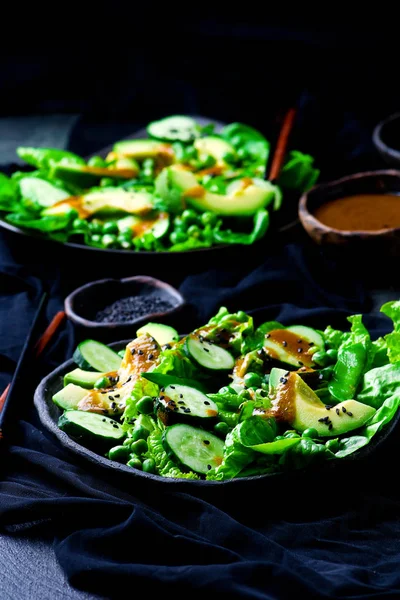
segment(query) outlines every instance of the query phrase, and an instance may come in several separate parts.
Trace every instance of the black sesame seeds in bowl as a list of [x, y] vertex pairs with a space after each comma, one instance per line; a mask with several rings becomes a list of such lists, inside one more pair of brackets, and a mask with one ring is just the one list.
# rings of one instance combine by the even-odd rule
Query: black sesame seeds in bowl
[[181, 310], [186, 303], [181, 293], [168, 283], [152, 277], [142, 275], [121, 279], [106, 279], [93, 281], [74, 290], [65, 300], [65, 311], [68, 317], [78, 329], [84, 330], [86, 336], [89, 332], [98, 339], [111, 341], [116, 339], [116, 335], [127, 336], [134, 335], [136, 328], [152, 319], [156, 319], [161, 322], [166, 322], [177, 312]]

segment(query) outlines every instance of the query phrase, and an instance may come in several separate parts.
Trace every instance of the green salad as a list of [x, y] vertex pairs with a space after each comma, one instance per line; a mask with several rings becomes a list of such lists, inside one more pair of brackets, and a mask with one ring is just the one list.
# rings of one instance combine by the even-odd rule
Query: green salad
[[63, 387], [52, 399], [63, 412], [59, 419], [59, 427], [72, 437], [114, 461], [163, 477], [222, 481], [238, 477], [254, 476], [303, 468], [320, 462], [341, 459], [367, 445], [375, 435], [395, 417], [400, 404], [400, 301], [385, 303], [381, 310], [394, 321], [394, 332], [373, 341], [359, 314], [349, 317], [350, 331], [338, 331], [329, 326], [323, 331], [300, 325], [286, 327], [277, 321], [267, 322], [255, 328], [252, 317], [242, 311], [231, 313], [224, 307], [205, 325], [182, 337], [167, 325], [149, 323], [137, 331], [137, 337], [118, 353], [98, 342], [89, 339], [80, 343], [73, 356], [78, 367], [65, 375]]
[[117, 141], [107, 157], [94, 156], [87, 161], [72, 152], [56, 149], [19, 147], [16, 154], [34, 169], [16, 172], [9, 178], [0, 173], [0, 212], [8, 223], [23, 229], [34, 230], [56, 241], [83, 244], [97, 248], [149, 251], [182, 251], [224, 244], [252, 244], [264, 236], [269, 226], [269, 211], [280, 210], [284, 193], [289, 190], [301, 193], [316, 182], [319, 172], [313, 165], [313, 158], [298, 151], [290, 151], [277, 183], [265, 180], [270, 147], [263, 135], [249, 126], [239, 123], [231, 123], [215, 134], [213, 125], [201, 126], [188, 116], [172, 116], [147, 125], [148, 138]]

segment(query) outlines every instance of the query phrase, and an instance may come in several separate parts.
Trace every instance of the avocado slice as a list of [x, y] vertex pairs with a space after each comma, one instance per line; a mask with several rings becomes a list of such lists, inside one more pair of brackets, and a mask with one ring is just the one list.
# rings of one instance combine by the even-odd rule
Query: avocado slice
[[68, 198], [43, 211], [42, 215], [55, 215], [67, 213], [72, 209], [76, 210], [81, 218], [86, 218], [97, 213], [114, 213], [123, 212], [138, 215], [143, 215], [154, 210], [152, 195], [146, 192], [136, 192], [124, 190], [121, 188], [105, 188], [100, 191], [96, 191], [80, 196], [76, 196]]
[[62, 164], [54, 165], [50, 172], [50, 176], [61, 180], [84, 188], [88, 188], [94, 186], [99, 183], [100, 179], [104, 177], [109, 177], [115, 179], [132, 179], [138, 175], [139, 167], [135, 161], [130, 161], [130, 164], [125, 166], [95, 167], [85, 165], [73, 164]]
[[276, 194], [277, 187], [265, 181], [266, 186], [255, 185], [251, 179], [243, 180], [243, 185], [228, 195], [217, 194], [209, 192], [199, 184], [195, 176], [189, 171], [178, 165], [174, 165], [163, 170], [156, 180], [155, 184], [157, 193], [175, 212], [178, 206], [182, 207], [186, 203], [201, 211], [210, 211], [223, 216], [252, 216], [258, 210], [273, 202]]
[[286, 422], [301, 433], [308, 428], [314, 428], [321, 437], [332, 437], [347, 433], [362, 426], [377, 412], [371, 407], [354, 400], [347, 400], [334, 406], [325, 405], [299, 375], [294, 372], [279, 378], [279, 383], [274, 389], [274, 395], [272, 399], [272, 407], [269, 414], [279, 421]]
[[314, 366], [313, 357], [313, 353], [320, 348], [315, 342], [305, 338], [304, 334], [296, 328], [286, 328], [282, 329], [276, 329], [268, 332], [265, 337], [264, 342], [264, 351], [272, 358], [281, 362], [289, 364], [298, 367], [304, 366], [309, 367]]
[[236, 152], [233, 146], [222, 138], [215, 136], [209, 136], [197, 139], [194, 143], [194, 146], [198, 152], [200, 161], [204, 161], [208, 156], [212, 156], [216, 161], [217, 165], [226, 166], [227, 165], [223, 158], [227, 154], [236, 155]]
[[142, 140], [123, 140], [114, 144], [113, 151], [107, 156], [106, 161], [108, 162], [117, 159], [122, 156], [129, 157], [140, 160], [147, 158], [152, 158], [157, 159], [164, 164], [170, 164], [174, 161], [175, 155], [171, 145], [157, 140], [144, 139]]

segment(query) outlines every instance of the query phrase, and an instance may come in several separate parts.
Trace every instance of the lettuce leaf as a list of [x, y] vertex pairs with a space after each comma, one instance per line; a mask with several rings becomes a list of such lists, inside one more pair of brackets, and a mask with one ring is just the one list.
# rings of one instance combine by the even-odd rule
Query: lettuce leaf
[[263, 237], [268, 229], [270, 220], [268, 211], [264, 209], [260, 209], [255, 213], [254, 218], [253, 230], [249, 233], [234, 232], [230, 229], [222, 230], [219, 227], [214, 230], [213, 237], [215, 242], [222, 244], [234, 244], [251, 245]]
[[54, 216], [45, 216], [36, 219], [24, 214], [14, 213], [6, 215], [6, 220], [15, 226], [46, 232], [50, 232], [64, 229], [68, 227], [72, 221], [77, 215], [77, 211], [71, 210], [70, 212]]
[[278, 185], [289, 190], [294, 190], [301, 193], [313, 187], [318, 179], [320, 172], [321, 171], [313, 166], [314, 158], [310, 155], [293, 149], [289, 154], [289, 157], [283, 166], [279, 176]]
[[273, 330], [278, 329], [282, 329], [286, 327], [279, 322], [273, 321], [268, 321], [259, 326], [253, 333], [252, 335], [246, 337], [242, 348], [242, 352], [247, 352], [263, 348], [266, 333]]
[[18, 196], [18, 186], [16, 182], [0, 172], [0, 210], [6, 211], [10, 211], [15, 210], [15, 206]]
[[[240, 354], [244, 339], [254, 331], [253, 318], [242, 311], [235, 313], [230, 313], [226, 307], [221, 307], [216, 315], [210, 319], [207, 325], [214, 325], [215, 327], [207, 330], [206, 334], [203, 334], [205, 338], [217, 340], [219, 334], [222, 330], [230, 335], [228, 336], [229, 342], [229, 348], [233, 350], [236, 354]], [[197, 331], [201, 332], [201, 328]]]
[[147, 458], [153, 458], [156, 464], [157, 473], [163, 477], [174, 478], [180, 478], [196, 480], [201, 479], [198, 475], [190, 471], [186, 472], [181, 471], [177, 465], [170, 459], [163, 446], [162, 441], [162, 432], [158, 429], [154, 429], [147, 438], [148, 448], [146, 455]]
[[64, 150], [49, 148], [18, 147], [16, 151], [18, 156], [28, 164], [37, 168], [42, 169], [49, 168], [53, 164], [63, 162], [64, 165], [68, 160], [68, 164], [85, 164], [84, 159], [74, 153]]
[[362, 388], [357, 396], [357, 400], [363, 403], [378, 409], [387, 399], [396, 393], [396, 390], [400, 389], [400, 362], [399, 362], [372, 369], [365, 373], [362, 382]]
[[394, 331], [391, 333], [384, 336], [387, 346], [387, 352], [390, 362], [394, 363], [400, 360], [400, 300], [396, 301], [391, 301], [384, 304], [380, 310], [392, 320], [394, 325]]

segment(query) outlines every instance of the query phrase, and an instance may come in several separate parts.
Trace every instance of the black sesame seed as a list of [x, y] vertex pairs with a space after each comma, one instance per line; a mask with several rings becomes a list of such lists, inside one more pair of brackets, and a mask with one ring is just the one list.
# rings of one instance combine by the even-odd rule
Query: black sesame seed
[[305, 365], [304, 364], [303, 362], [299, 361], [298, 360], [298, 364], [301, 366]]
[[183, 394], [182, 393], [178, 395], [180, 396], [178, 397], [183, 398]]
[[107, 422], [107, 421], [104, 417], [102, 420], [103, 422]]
[[328, 429], [331, 430], [332, 430], [333, 426], [331, 422], [328, 426]]
[[153, 347], [154, 350], [157, 350], [158, 349], [158, 345], [156, 344], [154, 344]]
[[102, 391], [99, 393], [103, 394], [107, 394], [109, 392], [107, 391]]
[[303, 348], [299, 347], [297, 350], [298, 353], [302, 353], [303, 352]]
[[142, 356], [144, 353], [140, 348], [138, 351], [138, 355]]
[[160, 397], [160, 400], [164, 400], [165, 398], [162, 394]]
[[153, 360], [154, 356], [153, 354], [149, 354], [148, 357], [149, 360]]
[[336, 409], [336, 414], [339, 415], [340, 415], [340, 411], [337, 407]]
[[314, 342], [309, 342], [309, 345], [310, 347], [314, 345]]
[[181, 400], [180, 401], [179, 399], [178, 404], [185, 404], [185, 402]]
[[205, 348], [202, 349], [206, 352], [209, 352], [209, 349]]
[[113, 424], [113, 427], [117, 429], [118, 427], [118, 425], [117, 424]]
[[205, 406], [206, 405], [210, 405], [210, 402], [208, 401], [204, 401]]
[[161, 392], [164, 392], [165, 390], [164, 386], [163, 388], [162, 386], [160, 389]]
[[324, 423], [322, 422], [325, 422], [325, 418], [320, 418], [319, 417], [318, 422]]
[[115, 393], [114, 398], [119, 398], [120, 396], [120, 394], [116, 394]]
[[353, 413], [349, 411], [347, 411], [347, 415], [351, 417], [353, 416]]
[[291, 374], [290, 373], [288, 370], [285, 374], [285, 377], [287, 377]]
[[207, 469], [210, 470], [212, 469], [212, 466], [211, 465], [207, 465]]
[[210, 443], [210, 441], [208, 440], [203, 440], [203, 442], [205, 445], [209, 445]]
[[302, 339], [298, 339], [297, 342], [297, 343], [301, 343], [304, 341]]
[[264, 336], [267, 338], [271, 337], [270, 336], [270, 333], [268, 333]]
[[136, 349], [134, 348], [131, 349], [131, 354], [134, 355], [136, 351]]
[[191, 413], [191, 409], [189, 408], [185, 408], [184, 411], [186, 413]]
[[287, 382], [287, 378], [283, 377], [281, 377], [280, 380], [281, 383], [286, 384]]
[[325, 405], [326, 410], [331, 410], [329, 409], [333, 408], [333, 405], [332, 405], [326, 404], [328, 405]]
[[168, 350], [172, 348], [170, 344], [165, 344], [163, 348], [164, 349], [168, 349]]
[[347, 411], [345, 407], [343, 405], [342, 409], [343, 413], [346, 413]]
[[113, 396], [109, 395], [108, 397], [112, 402], [114, 400]]
[[171, 389], [175, 389], [175, 386], [174, 385], [170, 385]]
[[287, 347], [287, 341], [283, 341], [282, 344], [284, 347]]

